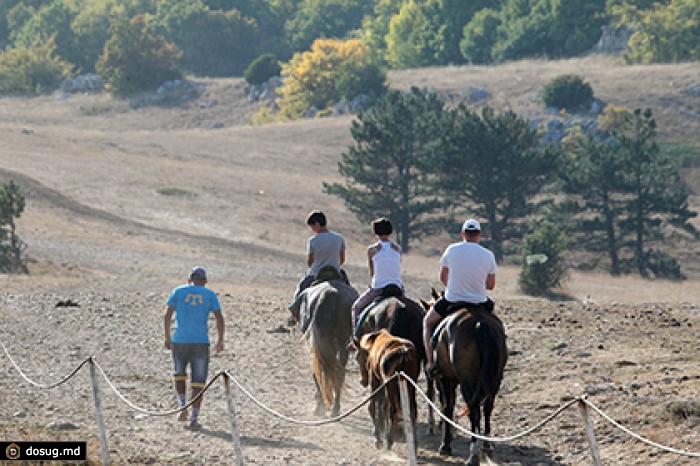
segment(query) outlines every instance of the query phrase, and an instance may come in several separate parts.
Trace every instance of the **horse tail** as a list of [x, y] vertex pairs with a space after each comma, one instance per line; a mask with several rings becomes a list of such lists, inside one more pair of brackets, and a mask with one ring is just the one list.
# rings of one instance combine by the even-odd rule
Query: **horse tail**
[[482, 319], [475, 324], [474, 332], [481, 356], [481, 370], [478, 384], [474, 393], [474, 402], [481, 401], [476, 398], [490, 397], [494, 399], [500, 387], [502, 379], [502, 363], [503, 357], [502, 350], [502, 346], [499, 341], [502, 337], [490, 322]]
[[399, 350], [393, 352], [388, 355], [382, 360], [381, 367], [382, 377], [387, 378], [395, 374], [399, 368], [403, 367], [405, 359], [409, 356], [410, 352], [410, 348], [404, 347]]
[[344, 368], [338, 359], [336, 346], [331, 328], [322, 328], [321, 319], [325, 322], [333, 321], [335, 316], [330, 316], [329, 320], [319, 316], [323, 313], [330, 313], [337, 308], [339, 301], [339, 294], [335, 291], [328, 291], [325, 299], [316, 311], [310, 330], [310, 336], [309, 340], [311, 353], [311, 361], [312, 369], [319, 387], [320, 392], [325, 404], [329, 406], [333, 403], [335, 395], [335, 387], [342, 382], [344, 374]]

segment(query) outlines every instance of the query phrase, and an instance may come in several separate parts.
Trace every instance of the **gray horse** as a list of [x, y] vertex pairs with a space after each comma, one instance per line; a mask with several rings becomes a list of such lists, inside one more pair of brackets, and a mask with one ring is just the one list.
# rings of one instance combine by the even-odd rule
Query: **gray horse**
[[316, 284], [306, 289], [301, 297], [298, 320], [305, 337], [308, 341], [311, 355], [311, 362], [316, 390], [316, 415], [323, 415], [326, 409], [332, 406], [332, 415], [337, 416], [340, 411], [340, 397], [345, 377], [345, 368], [348, 358], [347, 343], [351, 336], [351, 306], [358, 296], [357, 291], [341, 279], [334, 279]]

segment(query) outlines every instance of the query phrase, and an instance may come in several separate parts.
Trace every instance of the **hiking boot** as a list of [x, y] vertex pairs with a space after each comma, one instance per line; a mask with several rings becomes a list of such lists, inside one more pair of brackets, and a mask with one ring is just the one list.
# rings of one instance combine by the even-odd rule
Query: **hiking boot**
[[185, 422], [183, 421], [187, 421], [188, 417], [188, 411], [189, 410], [185, 409], [181, 411], [180, 411], [178, 415], [178, 421]]
[[201, 429], [203, 427], [202, 426], [196, 419], [192, 419], [187, 426], [188, 431], [189, 430], [196, 431]]

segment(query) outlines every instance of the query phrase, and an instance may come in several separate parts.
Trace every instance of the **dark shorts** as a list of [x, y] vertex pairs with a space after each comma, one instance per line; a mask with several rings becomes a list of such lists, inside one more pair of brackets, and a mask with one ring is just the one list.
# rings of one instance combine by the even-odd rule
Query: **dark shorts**
[[436, 313], [444, 318], [456, 311], [465, 307], [469, 309], [476, 308], [481, 308], [489, 312], [493, 312], [493, 303], [490, 299], [483, 303], [451, 302], [442, 297], [435, 302], [433, 307]]
[[187, 365], [189, 364], [191, 368], [191, 382], [200, 385], [205, 384], [208, 376], [209, 354], [209, 349], [210, 345], [207, 343], [172, 343], [173, 370], [173, 375], [175, 380], [183, 380], [187, 375]]

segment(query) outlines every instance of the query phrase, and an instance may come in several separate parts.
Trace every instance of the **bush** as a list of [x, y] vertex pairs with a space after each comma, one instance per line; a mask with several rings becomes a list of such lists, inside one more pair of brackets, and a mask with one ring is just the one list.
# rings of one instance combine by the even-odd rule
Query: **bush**
[[11, 273], [26, 272], [27, 270], [22, 257], [22, 253], [26, 246], [18, 236], [16, 230], [16, 219], [20, 217], [25, 207], [25, 200], [17, 184], [11, 180], [8, 184], [3, 185], [0, 189], [0, 272], [5, 273]]
[[593, 91], [590, 85], [584, 81], [580, 76], [572, 74], [568, 74], [558, 76], [545, 85], [543, 92], [543, 101], [546, 106], [561, 109], [566, 109], [575, 110], [583, 108], [591, 103], [593, 99]]
[[682, 272], [678, 261], [663, 251], [657, 250], [651, 250], [647, 252], [645, 259], [647, 268], [656, 278], [662, 278], [674, 280], [685, 280], [685, 276]]
[[72, 66], [66, 62], [54, 56], [55, 46], [53, 38], [45, 43], [6, 49], [0, 53], [0, 94], [28, 95], [39, 94], [52, 91], [57, 88], [63, 79], [72, 76]]
[[164, 82], [181, 78], [181, 74], [177, 67], [181, 53], [173, 44], [167, 43], [162, 36], [154, 35], [145, 23], [143, 16], [137, 16], [130, 20], [123, 20], [115, 22], [110, 29], [112, 36], [105, 46], [103, 54], [99, 60], [96, 67], [98, 73], [108, 81], [106, 87], [112, 95], [127, 96], [156, 88]]
[[260, 84], [265, 82], [274, 76], [278, 76], [281, 71], [281, 67], [274, 55], [268, 53], [260, 56], [250, 63], [250, 64], [244, 72], [244, 79], [250, 84]]
[[522, 290], [529, 294], [540, 295], [561, 285], [568, 275], [568, 267], [562, 257], [565, 250], [565, 235], [559, 227], [550, 222], [544, 222], [524, 238], [522, 268], [519, 278], [519, 283]]

